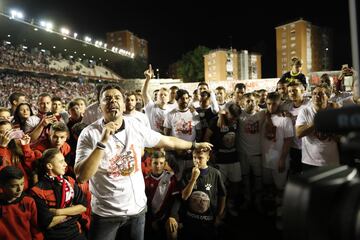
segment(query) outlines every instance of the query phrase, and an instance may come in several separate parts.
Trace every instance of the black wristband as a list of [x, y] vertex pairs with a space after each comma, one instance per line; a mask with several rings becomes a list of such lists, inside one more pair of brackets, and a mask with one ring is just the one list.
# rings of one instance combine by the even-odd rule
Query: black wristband
[[96, 147], [102, 150], [105, 150], [106, 149], [106, 145], [102, 144], [104, 143], [98, 142], [97, 141]]

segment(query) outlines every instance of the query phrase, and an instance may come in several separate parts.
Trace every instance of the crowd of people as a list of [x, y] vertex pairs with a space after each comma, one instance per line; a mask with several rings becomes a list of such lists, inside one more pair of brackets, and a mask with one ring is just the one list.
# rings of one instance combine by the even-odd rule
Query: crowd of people
[[[310, 87], [301, 71], [302, 61], [294, 57], [291, 63], [292, 69], [278, 80], [275, 92], [267, 92], [264, 88], [248, 93], [243, 83], [238, 83], [232, 91], [220, 86], [212, 90], [204, 81], [191, 93], [176, 86], [149, 91], [154, 74], [151, 65], [144, 73], [146, 79], [141, 90], [123, 89], [115, 84], [96, 86], [14, 74], [2, 73], [0, 77], [1, 96], [0, 123], [0, 239], [7, 239], [214, 239], [228, 239], [225, 229], [230, 222], [249, 212], [272, 218], [274, 227], [282, 231], [282, 206], [284, 189], [288, 179], [314, 168], [325, 166], [337, 166], [342, 164], [339, 147], [339, 135], [318, 132], [314, 127], [314, 116], [321, 110], [359, 104], [358, 81], [357, 72], [349, 68], [342, 69], [339, 81], [346, 75], [354, 77], [353, 91], [345, 94], [341, 88], [334, 88], [330, 77], [324, 74], [319, 85]], [[93, 94], [96, 101], [91, 104], [86, 100]]]

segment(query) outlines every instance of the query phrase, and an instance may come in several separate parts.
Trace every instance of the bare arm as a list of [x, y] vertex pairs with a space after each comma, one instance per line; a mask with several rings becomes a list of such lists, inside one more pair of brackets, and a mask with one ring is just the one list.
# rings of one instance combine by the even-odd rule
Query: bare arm
[[[161, 136], [161, 138], [159, 142], [155, 147], [158, 148], [164, 148], [168, 150], [186, 150], [191, 149], [192, 145], [192, 142], [183, 140], [175, 137], [169, 136]], [[198, 142], [200, 143], [195, 143], [195, 148], [204, 148], [211, 149], [212, 145], [212, 144], [205, 142]]]
[[71, 216], [78, 215], [86, 211], [86, 207], [81, 204], [79, 204], [70, 207], [50, 210], [51, 211], [56, 215], [54, 216]]
[[54, 216], [51, 222], [47, 227], [49, 229], [53, 227], [58, 224], [62, 223], [62, 222], [68, 217], [63, 215], [61, 216]]
[[53, 115], [49, 116], [46, 116], [40, 120], [39, 124], [33, 129], [29, 135], [31, 137], [31, 141], [33, 142], [37, 141], [39, 137], [40, 137], [42, 132], [46, 126], [53, 123], [57, 121], [56, 117]]
[[200, 171], [198, 167], [196, 166], [194, 166], [192, 170], [192, 175], [190, 180], [183, 190], [182, 191], [182, 198], [183, 200], [187, 200], [190, 196], [192, 192], [197, 179], [199, 177], [200, 173]]
[[[81, 161], [76, 164], [74, 170], [77, 177], [77, 179], [80, 183], [84, 183], [88, 181], [96, 172], [98, 169], [101, 160], [104, 156], [104, 149], [103, 149], [96, 147], [87, 158]], [[101, 139], [100, 142], [104, 144], [106, 144], [110, 136], [110, 135], [114, 134], [117, 128], [118, 124], [117, 124], [113, 122], [109, 122], [104, 126]]]
[[142, 94], [144, 102], [145, 107], [151, 99], [151, 97], [148, 92], [148, 88], [150, 80], [154, 75], [154, 73], [152, 69], [151, 65], [149, 65], [149, 69], [147, 69], [144, 73], [145, 77], [146, 77], [142, 90]]
[[313, 123], [309, 124], [296, 126], [296, 136], [299, 138], [301, 138], [310, 134], [314, 132], [314, 124]]

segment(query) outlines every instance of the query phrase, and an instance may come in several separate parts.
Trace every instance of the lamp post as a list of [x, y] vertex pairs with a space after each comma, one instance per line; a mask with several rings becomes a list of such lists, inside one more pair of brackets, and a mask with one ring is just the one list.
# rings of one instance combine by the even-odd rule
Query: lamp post
[[157, 79], [159, 79], [159, 68], [156, 69]]

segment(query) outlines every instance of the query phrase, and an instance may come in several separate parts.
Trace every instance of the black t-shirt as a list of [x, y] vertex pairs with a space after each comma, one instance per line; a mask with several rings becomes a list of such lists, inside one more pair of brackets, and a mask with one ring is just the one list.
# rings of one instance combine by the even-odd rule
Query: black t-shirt
[[208, 109], [204, 109], [200, 107], [195, 109], [198, 112], [200, 119], [201, 136], [197, 136], [197, 141], [203, 141], [203, 138], [206, 131], [206, 129], [209, 125], [210, 124], [210, 120], [217, 116], [216, 114], [212, 112], [211, 107], [207, 108]]
[[220, 129], [217, 125], [218, 117], [214, 117], [210, 122], [209, 128], [212, 132], [211, 144], [212, 142], [214, 146], [213, 149], [216, 157], [215, 162], [221, 164], [233, 163], [239, 161], [237, 160], [236, 137], [236, 133], [238, 126], [238, 122], [235, 123], [228, 126], [221, 127]]
[[289, 83], [295, 80], [296, 80], [300, 81], [303, 85], [306, 90], [307, 85], [306, 78], [304, 74], [300, 73], [296, 75], [293, 75], [289, 72], [291, 71], [289, 71], [284, 74], [283, 75], [280, 80], [284, 79]]
[[[213, 224], [216, 211], [217, 210], [219, 197], [223, 197], [226, 196], [226, 189], [220, 174], [219, 170], [218, 170], [210, 166], [206, 169], [201, 169], [201, 173], [197, 180], [195, 184], [192, 192], [190, 196], [187, 200], [183, 205], [183, 212], [182, 216], [184, 225], [197, 227], [204, 226], [212, 226]], [[187, 168], [184, 172], [181, 182], [180, 182], [182, 190], [189, 182], [191, 178], [192, 174], [192, 168]]]

